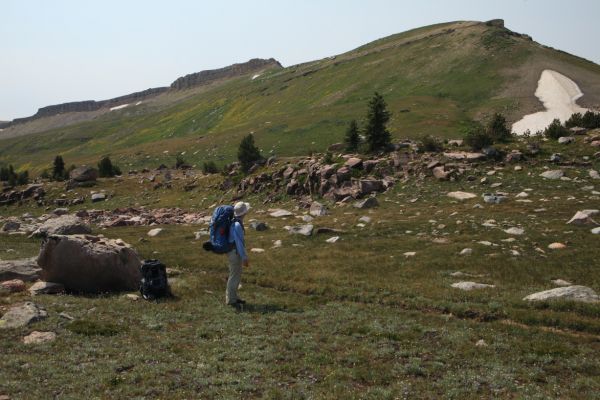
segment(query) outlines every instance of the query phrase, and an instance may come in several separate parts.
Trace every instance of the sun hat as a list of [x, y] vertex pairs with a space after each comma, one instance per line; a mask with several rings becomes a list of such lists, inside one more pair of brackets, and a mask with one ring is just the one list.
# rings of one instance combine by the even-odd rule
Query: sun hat
[[250, 204], [246, 202], [237, 202], [234, 206], [234, 213], [235, 217], [241, 217], [248, 213], [248, 212], [250, 208]]

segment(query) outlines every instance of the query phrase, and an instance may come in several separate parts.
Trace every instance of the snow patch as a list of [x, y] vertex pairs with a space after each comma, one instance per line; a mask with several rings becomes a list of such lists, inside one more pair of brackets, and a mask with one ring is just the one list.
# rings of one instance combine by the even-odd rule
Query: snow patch
[[113, 107], [110, 108], [110, 111], [113, 111], [125, 108], [126, 107], [130, 105], [128, 104], [125, 104], [121, 105]]
[[560, 119], [563, 123], [570, 118], [573, 113], [584, 113], [588, 110], [577, 105], [576, 100], [583, 96], [583, 94], [577, 84], [569, 78], [553, 70], [544, 70], [541, 75], [535, 95], [544, 105], [546, 111], [539, 112], [527, 115], [517, 122], [512, 127], [512, 131], [518, 135], [522, 135], [528, 130], [533, 134], [546, 128], [555, 119]]
[[142, 101], [139, 101], [134, 105], [137, 106], [139, 105], [142, 104]]
[[261, 74], [256, 74], [252, 76], [251, 80], [255, 80], [257, 78], [261, 76]]

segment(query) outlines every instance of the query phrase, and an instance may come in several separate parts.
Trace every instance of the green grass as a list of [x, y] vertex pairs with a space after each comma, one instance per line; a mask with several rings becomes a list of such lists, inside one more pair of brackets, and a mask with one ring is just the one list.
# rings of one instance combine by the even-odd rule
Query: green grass
[[[296, 218], [274, 219], [265, 214], [269, 206], [294, 210], [296, 203], [287, 197], [277, 204], [262, 205], [263, 195], [248, 196], [253, 208], [249, 217], [266, 221], [271, 228], [264, 232], [248, 231], [247, 247], [265, 248], [265, 253], [251, 253], [251, 267], [243, 272], [241, 295], [249, 304], [240, 314], [223, 304], [227, 270], [225, 257], [205, 253], [194, 236], [199, 226], [167, 226], [160, 236], [147, 238], [148, 227], [121, 227], [95, 231], [131, 243], [144, 258], [158, 258], [183, 272], [170, 280], [175, 298], [160, 302], [131, 301], [120, 294], [98, 296], [44, 295], [32, 299], [47, 309], [49, 317], [26, 328], [0, 332], [0, 393], [16, 398], [41, 398], [50, 393], [60, 397], [121, 398], [309, 398], [392, 399], [402, 397], [433, 398], [598, 398], [600, 386], [600, 305], [563, 302], [528, 304], [521, 299], [528, 294], [554, 287], [549, 280], [559, 278], [600, 290], [598, 237], [585, 228], [564, 224], [579, 209], [597, 208], [598, 198], [582, 187], [597, 184], [586, 179], [588, 168], [600, 168], [598, 159], [588, 167], [564, 168], [573, 181], [545, 181], [538, 176], [548, 154], [560, 150], [567, 160], [580, 160], [593, 151], [581, 142], [567, 147], [548, 142], [543, 144], [544, 154], [521, 164], [525, 170], [518, 172], [508, 165], [489, 178], [512, 196], [508, 203], [475, 209], [476, 199], [461, 203], [444, 196], [448, 191], [465, 190], [481, 195], [491, 189], [476, 182], [436, 182], [431, 178], [400, 183], [379, 198], [381, 207], [366, 212], [349, 207], [336, 207], [331, 215], [315, 219], [316, 226], [339, 227], [346, 232], [336, 244], [325, 244], [328, 234], [307, 238], [290, 236], [282, 227], [299, 222]], [[153, 191], [149, 183], [139, 183], [139, 178], [101, 180], [94, 190], [105, 189], [114, 196], [92, 207], [110, 209], [137, 204], [152, 207], [176, 206], [210, 213], [209, 205], [224, 201], [214, 187], [220, 177], [200, 178], [198, 188], [184, 193], [185, 179], [177, 176], [172, 189]], [[1, 236], [0, 259], [35, 256], [40, 242], [23, 237]], [[58, 332], [56, 342], [26, 347], [20, 339], [33, 330]], [[465, 293], [449, 286], [461, 279], [495, 284], [497, 288]], [[30, 203], [0, 209], [1, 216], [48, 212]], [[502, 229], [522, 225], [526, 233], [511, 244]], [[0, 307], [30, 299], [25, 293], [0, 298]], [[518, 203], [513, 196], [529, 187], [531, 203]], [[486, 276], [472, 279], [451, 278], [450, 272], [460, 271]], [[564, 251], [549, 251], [547, 245], [558, 240], [568, 244]], [[484, 164], [471, 173], [480, 178], [493, 166]], [[50, 185], [48, 198], [58, 197], [62, 191], [59, 185]], [[363, 214], [373, 220], [362, 229], [356, 225]], [[457, 255], [466, 246], [474, 249], [469, 258]], [[483, 221], [496, 219], [497, 228], [482, 227]], [[283, 240], [283, 248], [272, 249], [273, 240]], [[489, 247], [476, 243], [482, 239], [497, 245]], [[524, 142], [513, 142], [508, 148], [524, 147]], [[519, 258], [509, 255], [512, 248], [521, 252]], [[75, 319], [73, 323], [58, 314], [66, 313]], [[416, 257], [404, 257], [408, 251], [416, 251]], [[482, 338], [488, 346], [474, 346]]]

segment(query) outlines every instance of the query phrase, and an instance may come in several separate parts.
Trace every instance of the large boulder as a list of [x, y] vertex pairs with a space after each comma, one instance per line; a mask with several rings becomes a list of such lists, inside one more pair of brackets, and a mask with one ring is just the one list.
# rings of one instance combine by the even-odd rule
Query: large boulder
[[47, 281], [63, 284], [66, 290], [91, 293], [137, 290], [141, 276], [139, 268], [141, 261], [137, 253], [128, 245], [121, 240], [114, 240], [88, 235], [50, 235], [44, 239], [38, 259], [38, 263], [42, 270], [41, 277]]
[[70, 178], [75, 181], [80, 182], [91, 182], [95, 181], [98, 177], [98, 172], [95, 168], [88, 166], [83, 165], [74, 169], [70, 173]]
[[600, 302], [600, 298], [593, 289], [583, 286], [574, 285], [574, 286], [561, 287], [536, 293], [527, 296], [522, 300], [531, 301], [538, 301], [561, 300], [575, 301], [579, 302], [594, 303]]
[[37, 258], [26, 258], [28, 259], [10, 260], [6, 260], [0, 261], [0, 281], [19, 279], [25, 281], [34, 281], [38, 279], [41, 270], [37, 264]]
[[91, 233], [91, 228], [87, 225], [78, 217], [74, 215], [63, 215], [56, 218], [52, 218], [45, 221], [33, 234], [35, 236], [43, 236], [56, 234], [60, 235], [89, 234]]

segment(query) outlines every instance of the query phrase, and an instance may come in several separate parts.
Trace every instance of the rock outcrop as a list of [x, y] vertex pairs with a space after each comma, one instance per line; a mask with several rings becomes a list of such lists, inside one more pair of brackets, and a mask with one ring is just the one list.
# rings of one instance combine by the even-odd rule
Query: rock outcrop
[[0, 281], [19, 279], [25, 281], [34, 281], [38, 279], [41, 270], [38, 265], [36, 258], [26, 258], [28, 259], [12, 260], [8, 260], [0, 261]]
[[264, 69], [273, 67], [282, 68], [281, 64], [276, 60], [272, 58], [268, 59], [261, 59], [255, 58], [243, 63], [234, 64], [223, 68], [211, 70], [207, 70], [196, 73], [186, 75], [175, 80], [170, 86], [171, 89], [178, 90], [188, 89], [193, 87], [208, 84], [217, 80], [230, 78], [264, 70]]
[[140, 265], [141, 261], [137, 253], [128, 245], [120, 240], [114, 240], [88, 235], [51, 235], [44, 239], [38, 259], [38, 263], [42, 270], [42, 278], [48, 281], [64, 284], [65, 289], [71, 291], [93, 293], [134, 290], [138, 288], [140, 277]]

